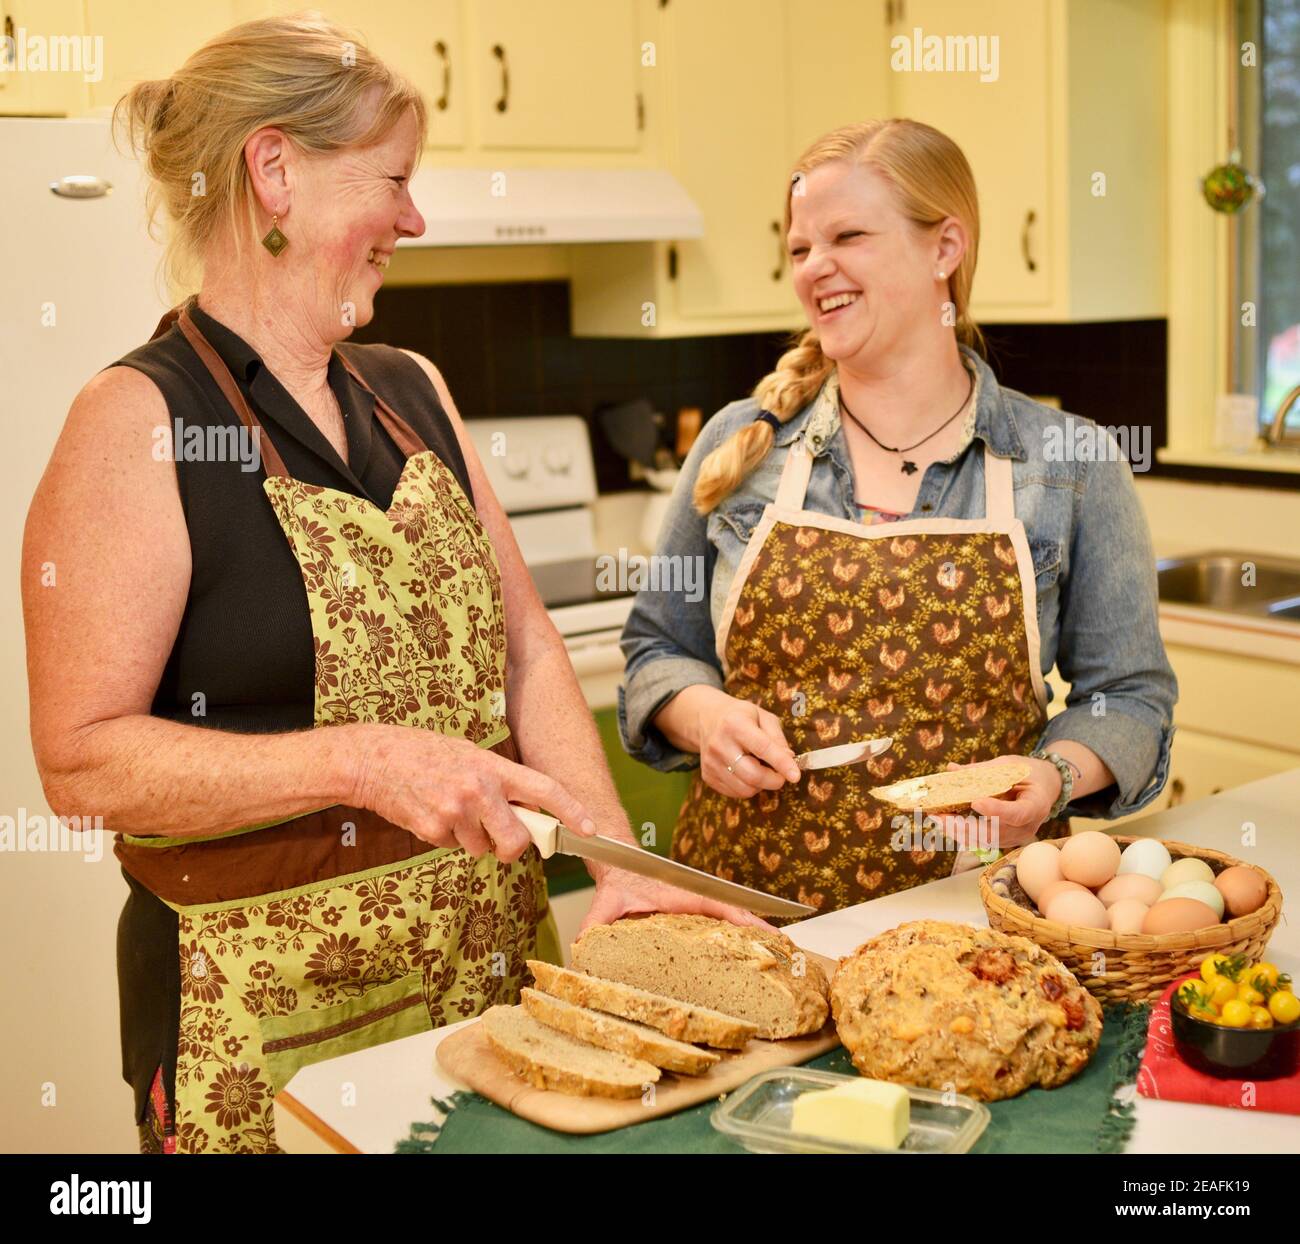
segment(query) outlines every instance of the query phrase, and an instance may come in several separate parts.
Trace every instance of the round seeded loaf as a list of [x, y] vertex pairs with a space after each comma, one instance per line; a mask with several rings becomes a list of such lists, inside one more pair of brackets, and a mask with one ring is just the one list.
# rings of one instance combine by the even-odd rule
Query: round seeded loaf
[[863, 1076], [938, 1090], [952, 1090], [986, 1102], [1014, 1096], [1033, 1085], [1052, 1088], [1078, 1075], [1096, 1051], [1102, 1030], [1101, 1007], [1061, 962], [1030, 940], [989, 929], [922, 919], [907, 923], [876, 937], [842, 960], [831, 984], [831, 1003], [840, 1039]]

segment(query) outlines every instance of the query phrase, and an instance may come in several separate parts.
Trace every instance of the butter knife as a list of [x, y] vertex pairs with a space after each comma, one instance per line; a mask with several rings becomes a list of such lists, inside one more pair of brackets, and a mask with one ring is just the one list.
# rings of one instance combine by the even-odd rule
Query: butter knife
[[690, 867], [628, 843], [600, 835], [584, 836], [573, 832], [553, 817], [512, 803], [509, 807], [524, 825], [543, 859], [559, 853], [607, 864], [763, 915], [797, 917], [813, 915], [816, 909], [808, 905], [770, 895]]
[[795, 763], [802, 771], [815, 770], [859, 763], [880, 754], [892, 745], [892, 736], [860, 741], [847, 744], [804, 752], [795, 757]]

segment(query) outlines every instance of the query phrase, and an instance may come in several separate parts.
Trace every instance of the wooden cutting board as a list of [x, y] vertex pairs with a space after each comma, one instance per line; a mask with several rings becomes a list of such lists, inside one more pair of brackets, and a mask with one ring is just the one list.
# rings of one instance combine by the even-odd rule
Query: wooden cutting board
[[[752, 1039], [743, 1051], [718, 1051], [723, 1058], [704, 1075], [695, 1077], [663, 1072], [650, 1101], [576, 1096], [536, 1088], [514, 1073], [493, 1052], [477, 1021], [446, 1037], [435, 1050], [441, 1068], [492, 1102], [531, 1122], [559, 1131], [577, 1134], [599, 1133], [661, 1117], [709, 1100], [738, 1087], [756, 1073], [775, 1067], [800, 1065], [840, 1045], [833, 1021], [829, 1021], [817, 1034], [778, 1041]], [[825, 969], [829, 981], [837, 961], [805, 951]]]

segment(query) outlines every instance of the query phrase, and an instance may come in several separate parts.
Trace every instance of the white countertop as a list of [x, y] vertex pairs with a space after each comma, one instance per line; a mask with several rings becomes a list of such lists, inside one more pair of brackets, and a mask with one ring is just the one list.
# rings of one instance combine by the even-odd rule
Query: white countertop
[[[292, 1113], [310, 1112], [312, 1129], [336, 1134], [335, 1146], [389, 1154], [414, 1121], [434, 1118], [431, 1096], [444, 1097], [464, 1086], [448, 1077], [438, 1066], [433, 1052], [441, 1039], [464, 1024], [457, 1024], [310, 1066], [299, 1071], [284, 1091], [295, 1100], [287, 1106]], [[1300, 768], [1123, 825], [1126, 834], [1155, 837], [1215, 848], [1262, 867], [1274, 876], [1286, 897], [1300, 894]], [[1136, 1127], [1126, 1153], [1300, 1152], [1300, 1126], [1294, 1116], [1157, 1101], [1136, 1097]], [[799, 946], [834, 958], [848, 954], [866, 939], [906, 921], [922, 918], [988, 924], [977, 890], [978, 869], [951, 879], [911, 889], [785, 928]], [[1269, 959], [1300, 980], [1300, 929], [1288, 925], [1285, 911], [1268, 950]], [[1255, 826], [1255, 847], [1242, 847], [1243, 825]]]

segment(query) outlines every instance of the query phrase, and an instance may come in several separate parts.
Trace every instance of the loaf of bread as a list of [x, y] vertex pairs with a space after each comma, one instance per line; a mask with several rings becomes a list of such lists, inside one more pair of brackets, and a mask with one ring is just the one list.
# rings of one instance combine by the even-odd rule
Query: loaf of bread
[[592, 976], [619, 982], [735, 1016], [754, 1024], [762, 1038], [781, 1039], [816, 1032], [825, 1024], [829, 1011], [826, 976], [819, 965], [781, 934], [696, 915], [659, 914], [590, 927], [573, 945], [573, 968]]
[[680, 1042], [702, 1044], [723, 1049], [742, 1049], [757, 1033], [756, 1025], [726, 1014], [617, 982], [602, 979], [540, 961], [529, 960], [528, 965], [540, 990], [579, 1007], [588, 1008], [648, 1026]]
[[524, 988], [521, 995], [522, 1005], [528, 1014], [548, 1027], [594, 1046], [648, 1062], [663, 1069], [686, 1075], [702, 1075], [718, 1062], [721, 1055], [669, 1038], [655, 1029], [570, 1003], [534, 989]]
[[495, 1053], [517, 1074], [537, 1088], [557, 1091], [571, 1095], [628, 1098], [639, 1096], [647, 1085], [657, 1081], [661, 1074], [659, 1068], [648, 1062], [587, 1044], [556, 1031], [529, 1015], [522, 1007], [492, 1006], [480, 1018], [485, 1036]]
[[860, 1073], [870, 1078], [940, 1090], [951, 1089], [986, 1102], [1014, 1096], [1031, 1086], [1055, 1087], [1078, 1075], [1096, 1051], [1102, 1030], [1101, 1006], [1061, 962], [1030, 940], [989, 929], [924, 919], [904, 924], [872, 939], [840, 963], [831, 986], [831, 1000], [839, 1037]]
[[877, 799], [905, 811], [920, 810], [924, 813], [936, 814], [966, 809], [974, 799], [1001, 795], [1029, 776], [1032, 767], [1025, 760], [998, 759], [916, 777], [884, 786], [870, 788], [870, 793]]

